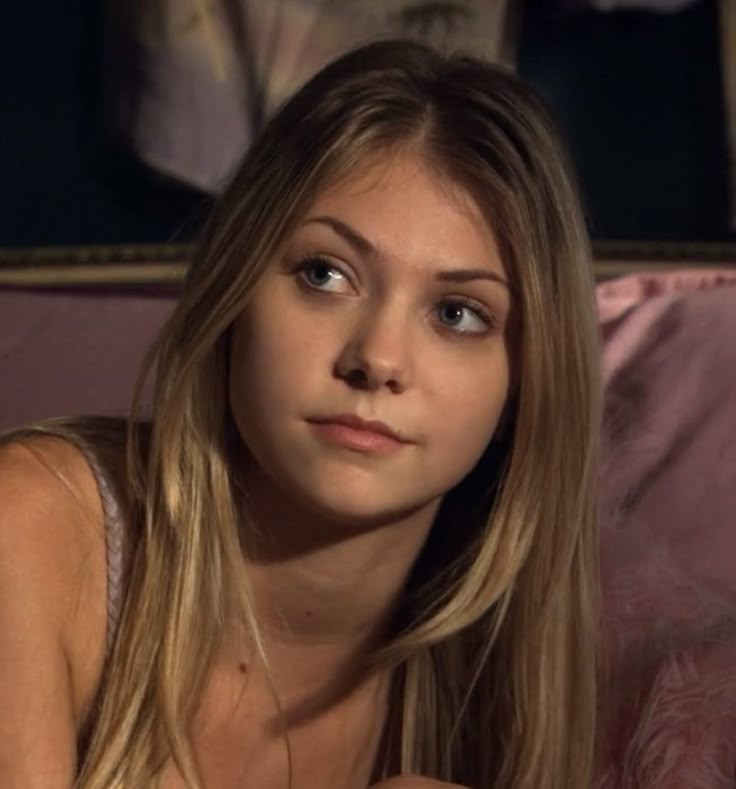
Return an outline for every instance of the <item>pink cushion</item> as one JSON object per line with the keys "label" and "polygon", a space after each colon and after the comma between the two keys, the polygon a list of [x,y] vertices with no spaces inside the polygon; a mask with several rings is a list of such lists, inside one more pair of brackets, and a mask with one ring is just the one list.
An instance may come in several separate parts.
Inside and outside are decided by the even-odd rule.
{"label": "pink cushion", "polygon": [[134,382],[145,350],[172,309],[173,298],[138,295],[90,294],[69,292],[0,290],[0,430],[44,417],[89,413],[100,414],[122,414],[128,410]]}
{"label": "pink cushion", "polygon": [[733,789],[736,772],[736,271],[690,272],[627,278],[599,286],[606,399],[605,440],[601,481],[601,537],[605,648],[611,674],[604,706],[599,786],[633,789]]}
{"label": "pink cushion", "polygon": [[[633,276],[602,284],[597,289],[603,338],[602,361],[607,389],[605,435],[601,481],[601,533],[605,648],[609,666],[608,694],[602,705],[600,758],[597,785],[609,789],[733,789],[736,770],[736,270]],[[88,295],[71,293],[0,291],[0,429],[41,417],[85,413],[125,413],[142,354],[173,307],[173,299],[140,295]]]}

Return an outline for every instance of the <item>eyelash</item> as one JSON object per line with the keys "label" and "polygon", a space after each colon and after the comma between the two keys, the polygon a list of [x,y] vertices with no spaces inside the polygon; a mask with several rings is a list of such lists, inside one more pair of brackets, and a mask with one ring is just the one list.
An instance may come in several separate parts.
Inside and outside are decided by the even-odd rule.
{"label": "eyelash", "polygon": [[[319,267],[325,267],[338,272],[346,281],[351,282],[351,278],[339,267],[326,258],[320,255],[310,255],[299,260],[291,269],[291,273],[300,277],[305,286],[319,293],[320,289],[307,281],[304,275],[310,268]],[[497,320],[491,312],[474,300],[464,297],[453,297],[444,299],[437,304],[437,311],[443,307],[453,306],[468,310],[484,324],[489,330],[497,326]],[[485,332],[458,331],[449,326],[442,324],[443,329],[455,336],[474,338],[484,336]]]}
{"label": "eyelash", "polygon": [[[440,302],[439,306],[443,307],[447,306],[460,307],[469,311],[476,317],[489,329],[495,327],[497,323],[494,315],[474,300],[463,297],[451,297]],[[468,336],[482,336],[483,332],[473,332],[453,330],[451,326],[444,326],[455,335]]]}
{"label": "eyelash", "polygon": [[292,268],[292,273],[300,276],[307,286],[316,289],[314,285],[306,281],[304,275],[310,268],[323,267],[339,272],[342,277],[347,281],[352,283],[352,279],[338,266],[325,257],[318,255],[311,255],[299,260]]}

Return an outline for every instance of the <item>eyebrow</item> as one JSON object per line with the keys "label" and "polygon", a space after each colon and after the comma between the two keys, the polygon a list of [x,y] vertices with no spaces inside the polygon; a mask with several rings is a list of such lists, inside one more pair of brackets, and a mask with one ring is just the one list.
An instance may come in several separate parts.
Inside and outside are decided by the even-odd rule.
{"label": "eyebrow", "polygon": [[[351,226],[343,221],[331,216],[319,216],[310,218],[303,224],[316,223],[327,225],[358,252],[366,256],[380,259],[387,257],[380,249]],[[476,280],[487,280],[496,282],[509,289],[509,284],[506,279],[496,272],[483,268],[472,268],[470,269],[453,269],[435,272],[434,278],[438,281],[456,283],[464,283]]]}

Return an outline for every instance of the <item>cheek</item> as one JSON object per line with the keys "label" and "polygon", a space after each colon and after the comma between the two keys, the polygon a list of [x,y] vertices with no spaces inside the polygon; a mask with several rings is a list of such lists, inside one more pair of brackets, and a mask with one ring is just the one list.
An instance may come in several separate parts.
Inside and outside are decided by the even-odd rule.
{"label": "cheek", "polygon": [[242,437],[247,444],[252,444],[257,439],[258,427],[262,425],[269,412],[278,411],[278,404],[273,400],[283,392],[283,387],[278,380],[274,380],[281,367],[278,361],[269,356],[268,348],[264,348],[262,338],[256,338],[246,323],[242,321],[235,328],[233,333],[230,358],[229,394],[231,411]]}
{"label": "cheek", "polygon": [[459,376],[452,386],[448,385],[438,398],[438,405],[434,411],[440,416],[435,423],[437,441],[450,458],[454,473],[462,477],[475,465],[494,436],[509,390],[509,368],[504,354],[491,369],[478,374]]}
{"label": "cheek", "polygon": [[241,431],[249,436],[259,429],[280,421],[283,415],[292,412],[301,393],[307,388],[317,362],[318,348],[314,332],[302,330],[297,321],[271,319],[257,312],[247,319],[243,316],[234,328],[231,346],[229,395],[232,412]]}

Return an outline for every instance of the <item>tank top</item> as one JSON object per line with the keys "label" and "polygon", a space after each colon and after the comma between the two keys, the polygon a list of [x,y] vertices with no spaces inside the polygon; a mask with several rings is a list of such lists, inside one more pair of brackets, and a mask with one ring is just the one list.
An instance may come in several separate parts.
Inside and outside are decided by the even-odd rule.
{"label": "tank top", "polygon": [[107,627],[106,632],[106,647],[109,654],[117,629],[123,600],[123,553],[125,524],[118,498],[108,473],[99,462],[92,448],[86,444],[80,444],[79,448],[83,453],[94,475],[101,501],[104,523],[106,554]]}

